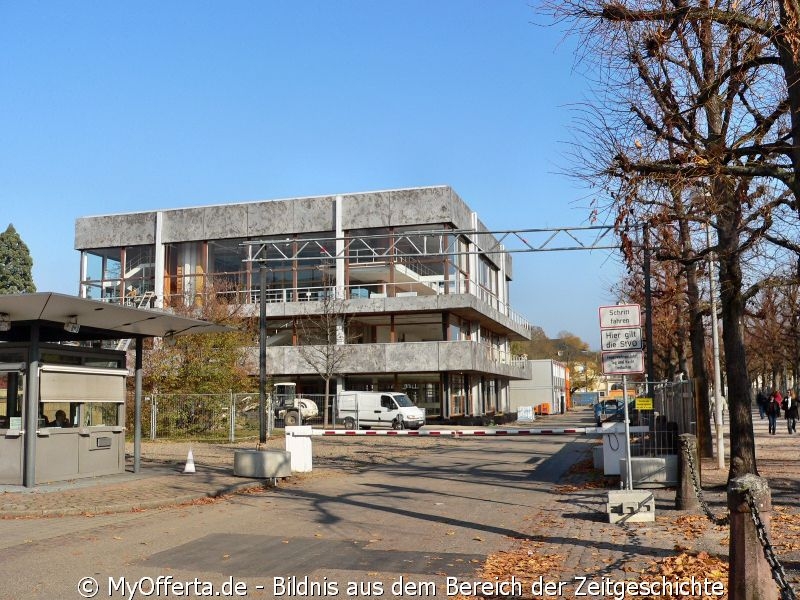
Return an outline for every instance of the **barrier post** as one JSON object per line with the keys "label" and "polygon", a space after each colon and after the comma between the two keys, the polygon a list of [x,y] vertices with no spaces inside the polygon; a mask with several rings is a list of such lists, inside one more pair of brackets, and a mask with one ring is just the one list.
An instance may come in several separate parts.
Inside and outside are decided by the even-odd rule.
{"label": "barrier post", "polygon": [[312,426],[289,426],[285,427],[285,450],[290,453],[291,472],[312,472],[312,444],[311,440],[312,430]]}
{"label": "barrier post", "polygon": [[692,466],[698,464],[698,449],[696,436],[692,434],[682,434],[678,436],[680,441],[679,445],[680,451],[678,455],[678,486],[676,496],[676,509],[683,510],[697,511],[700,506],[694,486],[694,474],[698,470]]}
{"label": "barrier post", "polygon": [[764,534],[768,533],[771,514],[771,494],[766,480],[751,474],[730,480],[727,492],[728,506],[730,513],[729,559],[728,598],[739,600],[759,600],[779,597],[778,587],[772,577],[770,566],[765,557],[763,548],[759,536],[759,529],[754,522],[747,499],[748,493],[752,498],[760,516]]}

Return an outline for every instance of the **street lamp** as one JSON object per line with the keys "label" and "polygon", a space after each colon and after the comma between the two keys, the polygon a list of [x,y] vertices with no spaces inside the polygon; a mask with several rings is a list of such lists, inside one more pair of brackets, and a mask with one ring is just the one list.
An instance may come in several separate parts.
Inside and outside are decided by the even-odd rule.
{"label": "street lamp", "polygon": [[[712,336],[714,388],[715,426],[718,460],[718,468],[723,469],[725,465],[724,452],[724,437],[722,425],[722,415],[723,409],[721,395],[721,384],[719,339],[717,318],[716,287],[713,269],[713,254],[709,251],[708,265],[709,269],[710,301]],[[708,222],[705,226],[707,247],[711,248],[710,228]]]}

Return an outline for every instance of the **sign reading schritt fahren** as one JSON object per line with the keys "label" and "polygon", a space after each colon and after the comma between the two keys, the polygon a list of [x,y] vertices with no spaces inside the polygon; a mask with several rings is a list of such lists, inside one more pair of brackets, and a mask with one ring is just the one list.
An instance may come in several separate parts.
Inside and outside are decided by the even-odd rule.
{"label": "sign reading schritt fahren", "polygon": [[611,306],[604,306],[599,308],[601,335],[602,367],[604,374],[624,374],[641,373],[645,370],[642,351],[641,309],[639,304],[622,304]]}

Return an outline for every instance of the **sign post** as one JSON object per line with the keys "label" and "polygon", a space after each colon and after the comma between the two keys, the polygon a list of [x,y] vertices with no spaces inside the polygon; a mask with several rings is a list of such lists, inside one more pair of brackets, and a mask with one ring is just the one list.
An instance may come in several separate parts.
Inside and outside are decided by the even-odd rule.
{"label": "sign post", "polygon": [[627,490],[633,490],[630,442],[630,430],[627,387],[627,374],[644,373],[644,360],[642,350],[641,307],[637,304],[622,304],[599,307],[599,315],[601,334],[602,368],[604,374],[622,374],[625,439],[626,471]]}

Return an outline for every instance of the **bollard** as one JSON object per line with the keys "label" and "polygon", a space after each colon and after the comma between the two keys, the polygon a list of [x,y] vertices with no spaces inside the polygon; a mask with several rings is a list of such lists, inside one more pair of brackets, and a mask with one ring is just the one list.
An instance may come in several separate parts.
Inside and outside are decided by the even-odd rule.
{"label": "bollard", "polygon": [[693,477],[693,467],[699,481],[699,472],[697,467],[699,463],[697,440],[696,436],[692,434],[682,434],[679,436],[678,471],[678,484],[675,505],[677,510],[684,510],[697,511],[700,506],[697,492],[695,488]]}
{"label": "bollard", "polygon": [[778,587],[774,580],[761,543],[745,495],[751,493],[768,535],[771,515],[771,497],[767,480],[751,474],[730,480],[727,493],[730,517],[728,595],[733,600],[771,600],[779,597]]}

